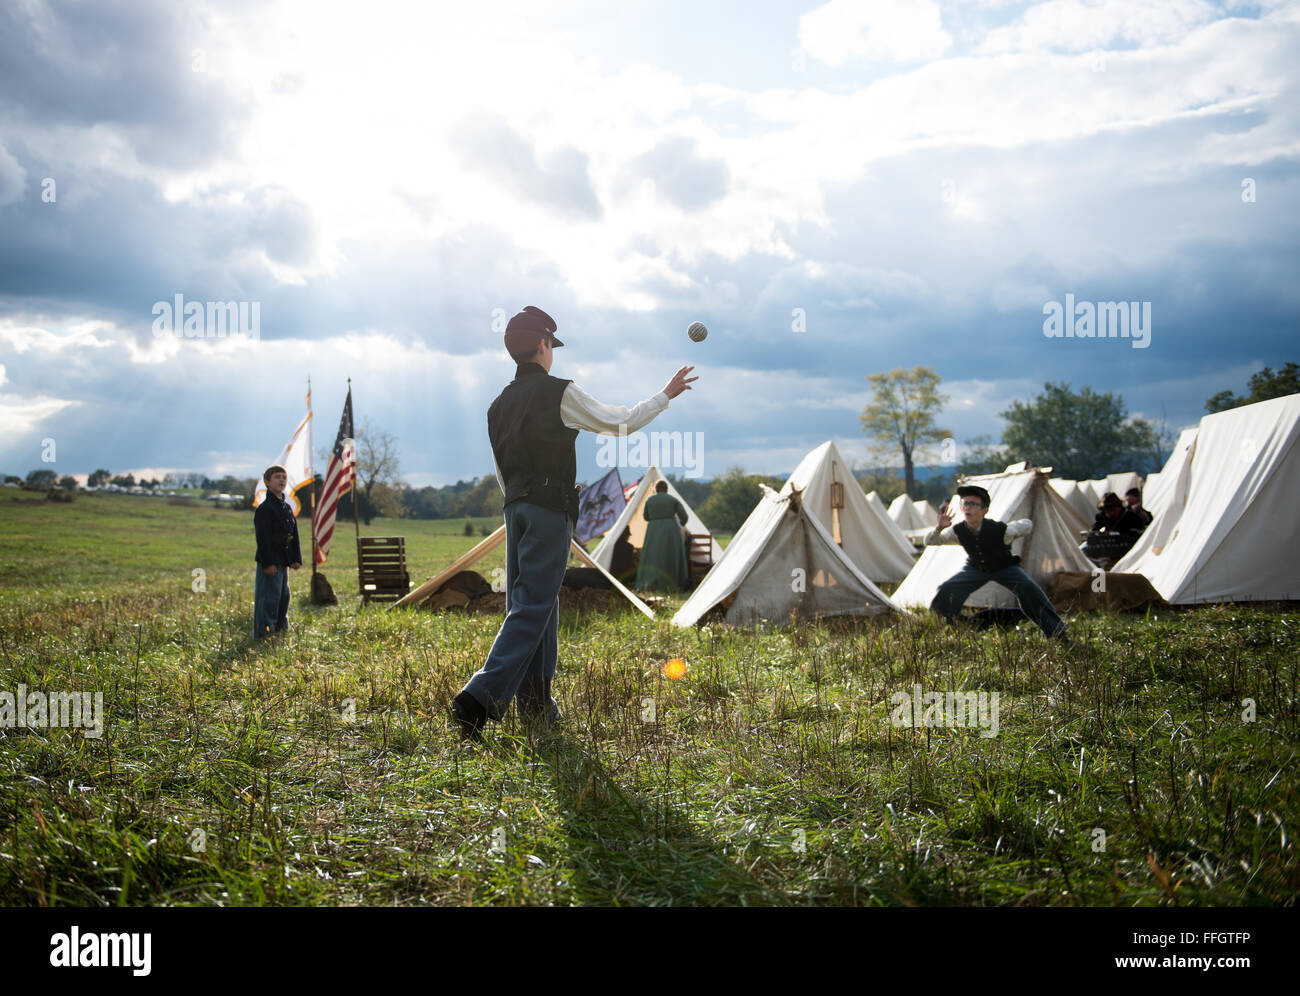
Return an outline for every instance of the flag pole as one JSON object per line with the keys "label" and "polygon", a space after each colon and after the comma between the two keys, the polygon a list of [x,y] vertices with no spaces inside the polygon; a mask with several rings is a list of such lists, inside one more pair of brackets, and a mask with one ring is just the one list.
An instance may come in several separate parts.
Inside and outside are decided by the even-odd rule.
{"label": "flag pole", "polygon": [[[309,491],[309,512],[311,523],[311,533],[313,589],[314,591],[314,579],[317,572],[317,549],[315,511],[315,500],[316,482],[314,472],[314,455],[312,451],[311,422],[310,417],[307,425],[308,437],[307,451],[312,473],[312,481]],[[311,389],[310,375],[309,374],[307,398],[309,416],[312,412]]]}
{"label": "flag pole", "polygon": [[[352,486],[352,500],[354,515],[354,527],[357,540],[359,541],[358,494],[357,493],[357,465],[359,461],[354,459],[353,467]],[[355,405],[353,405],[353,412],[354,424],[353,428],[354,446],[354,450],[356,445],[355,440],[356,436],[355,419]],[[348,396],[351,400],[351,381],[349,376],[348,381]]]}

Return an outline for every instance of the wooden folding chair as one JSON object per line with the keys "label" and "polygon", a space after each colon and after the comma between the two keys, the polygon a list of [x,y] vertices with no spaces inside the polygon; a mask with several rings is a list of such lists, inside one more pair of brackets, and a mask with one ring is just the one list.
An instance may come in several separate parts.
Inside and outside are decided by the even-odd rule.
{"label": "wooden folding chair", "polygon": [[365,604],[372,600],[389,601],[401,598],[409,592],[410,580],[405,563],[404,537],[358,537],[357,542],[357,553],[360,593]]}
{"label": "wooden folding chair", "polygon": [[713,566],[712,551],[713,538],[711,533],[689,533],[688,574],[689,583],[693,587],[706,575]]}

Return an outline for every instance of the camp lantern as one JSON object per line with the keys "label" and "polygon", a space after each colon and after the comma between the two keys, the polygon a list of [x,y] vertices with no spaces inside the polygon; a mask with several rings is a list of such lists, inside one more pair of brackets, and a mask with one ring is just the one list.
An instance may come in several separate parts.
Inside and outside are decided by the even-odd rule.
{"label": "camp lantern", "polygon": [[842,482],[832,481],[830,488],[830,504],[832,511],[832,537],[838,545],[843,546],[840,526],[840,510],[844,509],[844,486]]}

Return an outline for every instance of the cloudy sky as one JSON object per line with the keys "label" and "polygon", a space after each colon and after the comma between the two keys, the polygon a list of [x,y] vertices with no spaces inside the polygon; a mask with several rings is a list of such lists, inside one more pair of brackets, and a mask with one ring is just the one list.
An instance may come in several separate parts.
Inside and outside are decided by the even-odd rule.
{"label": "cloudy sky", "polygon": [[[965,441],[1001,430],[997,412],[1054,380],[1119,392],[1135,414],[1193,424],[1210,394],[1243,387],[1251,371],[1299,358],[1300,4],[1163,0],[719,2],[370,3],[339,9],[317,3],[13,0],[0,7],[0,472],[26,475],[53,438],[58,473],[188,470],[254,475],[274,458],[301,416],[307,375],[314,386],[316,447],[332,444],[349,375],[358,414],[397,437],[406,481],[433,485],[490,472],[485,408],[514,372],[493,319],[534,303],[555,316],[564,342],[555,370],[605,401],[631,404],[658,391],[679,364],[696,363],[701,379],[652,428],[703,434],[706,477],[732,466],[785,474],[808,448],[833,437],[851,460],[868,458],[858,420],[871,372],[928,363],[940,373],[950,400],[939,421]],[[1151,302],[1151,341],[1046,338],[1044,304],[1075,300]],[[257,303],[258,339],[199,339],[154,334],[156,303],[183,300]],[[580,477],[596,475],[594,436],[580,439]],[[684,332],[697,318],[711,330],[698,346]]]}

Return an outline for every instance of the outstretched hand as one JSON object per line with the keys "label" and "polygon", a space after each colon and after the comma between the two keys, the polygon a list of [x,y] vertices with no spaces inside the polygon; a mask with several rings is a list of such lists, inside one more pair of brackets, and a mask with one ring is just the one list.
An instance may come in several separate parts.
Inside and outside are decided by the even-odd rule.
{"label": "outstretched hand", "polygon": [[942,529],[948,528],[952,522],[952,517],[950,513],[950,506],[946,503],[939,511],[937,528]]}
{"label": "outstretched hand", "polygon": [[691,383],[699,379],[698,377],[689,377],[688,374],[693,370],[695,366],[683,366],[672,377],[663,390],[670,400],[684,392],[691,389]]}

